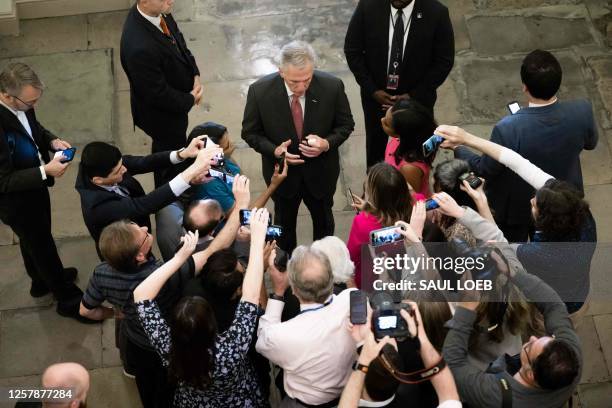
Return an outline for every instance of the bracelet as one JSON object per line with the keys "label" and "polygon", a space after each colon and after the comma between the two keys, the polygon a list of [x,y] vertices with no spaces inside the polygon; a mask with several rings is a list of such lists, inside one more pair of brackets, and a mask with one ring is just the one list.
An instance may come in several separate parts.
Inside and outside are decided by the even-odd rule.
{"label": "bracelet", "polygon": [[182,157],[181,158],[180,153],[182,153],[186,148],[184,147],[176,151],[176,155],[178,159],[182,161],[186,159]]}
{"label": "bracelet", "polygon": [[284,302],[284,296],[279,296],[274,293],[270,293],[269,298],[275,300],[276,300]]}

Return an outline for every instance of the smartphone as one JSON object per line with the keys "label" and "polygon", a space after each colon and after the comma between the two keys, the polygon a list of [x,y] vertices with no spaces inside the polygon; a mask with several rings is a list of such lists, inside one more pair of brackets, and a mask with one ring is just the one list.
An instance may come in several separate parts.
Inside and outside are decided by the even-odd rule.
{"label": "smartphone", "polygon": [[285,159],[285,152],[283,152],[280,157],[276,159],[279,166],[279,173],[282,173],[284,169]]}
{"label": "smartphone", "polygon": [[[240,223],[241,225],[246,226],[250,225],[251,211],[252,210],[245,209],[241,209],[239,213]],[[268,225],[272,225],[272,219],[270,216],[268,223]]]}
{"label": "smartphone", "polygon": [[424,156],[427,157],[433,154],[444,140],[444,138],[438,135],[432,135],[428,140],[423,143],[422,147]]}
{"label": "smartphone", "polygon": [[434,200],[430,198],[426,200],[425,205],[426,211],[432,210],[438,208],[439,208],[439,204]]}
{"label": "smartphone", "polygon": [[511,114],[512,115],[516,114],[521,108],[518,102],[516,101],[511,101],[507,106],[507,107]]}
{"label": "smartphone", "polygon": [[281,272],[285,272],[287,270],[288,256],[287,252],[278,247],[276,249],[276,256],[274,262],[275,267]]}
{"label": "smartphone", "polygon": [[266,237],[266,241],[272,241],[276,240],[277,241],[281,238],[282,234],[282,227],[280,226],[274,225],[270,225],[267,229]]}
{"label": "smartphone", "polygon": [[355,290],[350,292],[350,322],[353,324],[365,324],[367,321],[367,299],[366,295],[363,291],[359,290]]}
{"label": "smartphone", "polygon": [[398,230],[399,227],[393,226],[372,231],[370,234],[370,242],[372,246],[379,246],[403,240],[403,236]]}
{"label": "smartphone", "polygon": [[215,166],[222,167],[225,165],[224,159],[224,155],[221,151],[221,153],[216,154],[213,158],[215,165]]}
{"label": "smartphone", "polygon": [[229,185],[233,184],[234,180],[235,177],[223,171],[218,170],[213,168],[212,168],[210,169],[209,170],[209,175],[212,177],[219,179],[223,181]]}
{"label": "smartphone", "polygon": [[74,147],[63,150],[61,150],[61,152],[64,157],[61,161],[62,163],[69,162],[73,160],[75,155],[76,149],[75,147]]}
{"label": "smartphone", "polygon": [[465,173],[458,177],[460,181],[467,181],[470,186],[472,189],[476,189],[482,185],[482,180],[471,173]]}

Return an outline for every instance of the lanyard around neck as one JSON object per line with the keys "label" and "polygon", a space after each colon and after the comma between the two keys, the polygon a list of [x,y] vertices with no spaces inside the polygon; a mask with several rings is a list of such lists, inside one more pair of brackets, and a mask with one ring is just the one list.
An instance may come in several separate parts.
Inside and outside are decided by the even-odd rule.
{"label": "lanyard around neck", "polygon": [[312,308],[300,311],[299,315],[300,314],[301,314],[314,311],[319,310],[329,305],[333,302],[333,295],[328,301],[321,305],[314,308]]}

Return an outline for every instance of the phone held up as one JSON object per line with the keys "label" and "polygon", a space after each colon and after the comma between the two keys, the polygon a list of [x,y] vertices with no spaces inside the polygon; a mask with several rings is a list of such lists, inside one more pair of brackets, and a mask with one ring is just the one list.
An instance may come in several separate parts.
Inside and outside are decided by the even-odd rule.
{"label": "phone held up", "polygon": [[350,292],[350,322],[353,324],[365,324],[367,321],[367,297],[364,291],[359,290],[355,290]]}
{"label": "phone held up", "polygon": [[59,160],[63,163],[69,162],[73,160],[75,156],[75,153],[77,149],[74,147],[63,150],[60,150],[56,152],[54,157],[59,156],[59,155],[63,156],[61,160]]}
{"label": "phone held up", "polygon": [[381,229],[375,230],[370,233],[370,244],[375,247],[391,243],[397,242],[403,240],[403,235],[397,230],[401,227],[392,226],[390,227],[386,227]]}
{"label": "phone held up", "polygon": [[443,143],[444,139],[444,138],[438,135],[433,135],[423,143],[422,147],[423,155],[426,157],[428,157],[434,153],[435,153],[439,146]]}
{"label": "phone held up", "polygon": [[513,115],[517,113],[521,108],[518,102],[516,101],[511,101],[507,106],[508,110],[509,110],[511,115]]}

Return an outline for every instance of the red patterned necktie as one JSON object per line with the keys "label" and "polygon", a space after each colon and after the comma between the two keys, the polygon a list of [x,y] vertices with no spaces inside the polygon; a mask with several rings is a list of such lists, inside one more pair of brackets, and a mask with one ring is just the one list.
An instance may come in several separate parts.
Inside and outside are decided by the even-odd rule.
{"label": "red patterned necktie", "polygon": [[293,94],[291,104],[291,111],[296,132],[298,138],[298,142],[302,140],[303,132],[303,114],[302,107],[300,103],[298,95]]}

